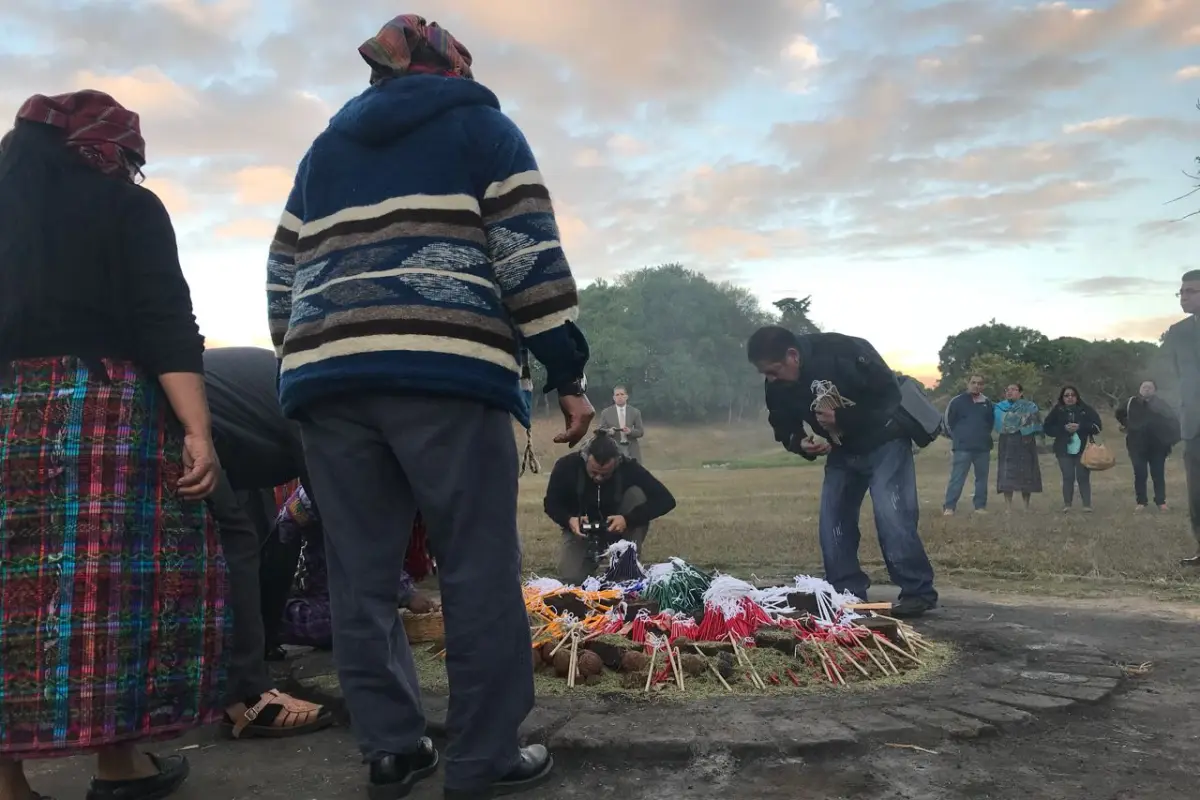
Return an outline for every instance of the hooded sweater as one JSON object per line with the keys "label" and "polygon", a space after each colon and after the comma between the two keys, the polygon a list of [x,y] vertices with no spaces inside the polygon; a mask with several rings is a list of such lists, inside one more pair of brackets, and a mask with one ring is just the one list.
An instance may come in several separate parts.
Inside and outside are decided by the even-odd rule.
{"label": "hooded sweater", "polygon": [[587,343],[574,323],[579,310],[576,284],[564,255],[550,198],[529,145],[488,88],[466,79],[420,74],[389,80],[372,86],[342,107],[302,159],[269,254],[267,289],[270,329],[280,368],[280,401],[287,416],[295,418],[315,402],[344,393],[391,392],[459,396],[509,411],[528,428],[530,399],[520,384],[526,348],[546,367],[549,389],[580,378],[588,357]]}

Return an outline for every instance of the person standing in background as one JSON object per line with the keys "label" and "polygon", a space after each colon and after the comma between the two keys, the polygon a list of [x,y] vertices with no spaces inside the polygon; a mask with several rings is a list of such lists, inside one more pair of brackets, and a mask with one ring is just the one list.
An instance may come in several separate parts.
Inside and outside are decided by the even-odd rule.
{"label": "person standing in background", "polygon": [[985,382],[981,375],[973,375],[968,379],[967,390],[950,400],[945,413],[945,429],[952,441],[952,461],[943,514],[950,517],[954,514],[969,471],[973,470],[975,481],[973,501],[975,513],[986,513],[991,452],[993,445],[994,405],[983,393]]}
{"label": "person standing in background", "polygon": [[1200,323],[1195,315],[1200,311],[1200,270],[1190,270],[1182,276],[1180,289],[1177,294],[1181,309],[1188,317],[1172,326],[1165,334],[1160,351],[1160,358],[1164,367],[1162,376],[1169,385],[1164,388],[1179,413],[1187,489],[1191,529],[1198,546],[1197,554],[1180,560],[1183,565],[1200,567]]}
{"label": "person standing in background", "polygon": [[1147,380],[1142,383],[1137,393],[1116,409],[1116,419],[1126,437],[1127,450],[1133,466],[1136,512],[1144,512],[1148,504],[1148,478],[1153,483],[1155,505],[1162,513],[1169,510],[1166,500],[1165,465],[1172,448],[1180,439],[1180,422],[1170,405],[1157,395],[1157,387],[1155,381]]}
{"label": "person standing in background", "polygon": [[1005,399],[995,405],[995,430],[998,435],[997,456],[997,492],[1005,497],[1007,511],[1011,511],[1015,492],[1020,493],[1026,510],[1030,507],[1032,494],[1041,492],[1043,487],[1036,438],[1042,431],[1040,411],[1034,402],[1025,398],[1023,387],[1019,384],[1010,384],[1005,391]]}
{"label": "person standing in background", "polygon": [[1043,432],[1054,440],[1053,447],[1062,476],[1063,512],[1069,511],[1073,504],[1075,485],[1078,484],[1080,499],[1085,512],[1092,512],[1090,472],[1082,463],[1081,457],[1084,449],[1093,436],[1101,431],[1102,423],[1098,413],[1083,401],[1076,387],[1068,385],[1063,388],[1055,405],[1045,419]]}
{"label": "person standing in background", "polygon": [[530,404],[523,374],[528,351],[547,369],[543,393],[556,392],[566,427],[554,440],[574,446],[585,436],[595,413],[586,396],[587,341],[577,325],[579,291],[562,247],[550,195],[528,142],[491,91],[473,79],[471,53],[448,32],[414,14],[395,17],[356,50],[369,68],[369,85],[340,109],[302,158],[270,251],[267,270],[269,324],[280,365],[280,398],[286,415],[301,422],[305,458],[324,525],[335,657],[355,737],[369,769],[368,795],[375,800],[399,798],[438,769],[440,755],[427,735],[418,677],[395,601],[414,520],[419,507],[438,561],[450,696],[444,797],[465,800],[528,789],[550,776],[553,759],[540,743],[521,747],[519,727],[534,705],[531,638],[523,594],[517,517],[519,458],[511,418],[530,429]]}
{"label": "person standing in background", "polygon": [[609,431],[613,436],[623,456],[633,461],[641,462],[640,440],[644,434],[641,411],[628,404],[628,392],[626,386],[618,385],[613,390],[613,405],[603,410],[600,415],[600,427]]}

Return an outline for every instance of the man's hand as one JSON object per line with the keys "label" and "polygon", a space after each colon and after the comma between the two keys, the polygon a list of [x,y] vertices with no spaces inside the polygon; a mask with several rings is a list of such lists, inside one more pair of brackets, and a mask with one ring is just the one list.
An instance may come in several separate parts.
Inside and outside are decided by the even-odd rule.
{"label": "man's hand", "polygon": [[625,434],[627,434],[631,433],[631,429],[630,428],[626,426],[621,428],[621,432]]}
{"label": "man's hand", "polygon": [[563,414],[565,423],[565,430],[554,438],[555,443],[566,443],[572,448],[587,435],[589,427],[595,416],[594,408],[586,396],[577,396],[559,395],[559,404]]}
{"label": "man's hand", "polygon": [[571,517],[568,522],[568,528],[573,535],[580,537],[582,537],[581,526],[581,520],[577,517]]}
{"label": "man's hand", "polygon": [[829,408],[822,408],[815,412],[816,420],[829,432],[836,424],[836,410]]}
{"label": "man's hand", "polygon": [[607,518],[607,523],[608,531],[611,533],[617,534],[625,532],[627,528],[627,523],[625,517],[621,515],[615,515]]}
{"label": "man's hand", "polygon": [[1074,433],[1078,431],[1080,426],[1075,423],[1069,423],[1065,426],[1065,430],[1070,433]]}
{"label": "man's hand", "polygon": [[814,437],[806,437],[800,443],[800,449],[806,454],[812,456],[818,456],[828,454],[831,450],[831,445],[827,442],[818,442]]}
{"label": "man's hand", "polygon": [[200,500],[209,496],[214,490],[217,480],[218,461],[213,442],[210,435],[186,433],[184,437],[182,459],[185,473],[178,480],[177,490],[181,496],[191,500]]}

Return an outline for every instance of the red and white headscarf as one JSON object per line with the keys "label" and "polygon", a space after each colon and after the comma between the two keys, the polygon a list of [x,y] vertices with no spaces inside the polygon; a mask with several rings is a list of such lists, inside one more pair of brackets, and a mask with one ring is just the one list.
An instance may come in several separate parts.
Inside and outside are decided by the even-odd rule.
{"label": "red and white headscarf", "polygon": [[145,142],[141,134],[139,115],[125,108],[108,94],[93,90],[51,96],[35,95],[24,101],[17,114],[17,120],[45,124],[64,130],[66,146],[77,151],[82,158],[103,173],[132,181],[145,161]]}

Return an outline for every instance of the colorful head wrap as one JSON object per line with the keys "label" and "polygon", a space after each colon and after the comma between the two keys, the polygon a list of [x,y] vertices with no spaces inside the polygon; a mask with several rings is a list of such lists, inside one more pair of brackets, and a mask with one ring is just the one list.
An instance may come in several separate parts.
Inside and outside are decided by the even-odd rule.
{"label": "colorful head wrap", "polygon": [[46,124],[64,131],[66,147],[76,150],[85,161],[106,174],[132,181],[145,161],[145,142],[141,134],[139,114],[126,109],[108,94],[93,90],[86,90],[73,93],[51,96],[35,95],[26,100],[17,113],[17,120]]}
{"label": "colorful head wrap", "polygon": [[359,48],[359,52],[371,68],[371,83],[414,73],[432,73],[474,79],[471,69],[472,57],[467,48],[436,23],[428,23],[418,14],[399,15],[386,24],[375,37],[370,38]]}

